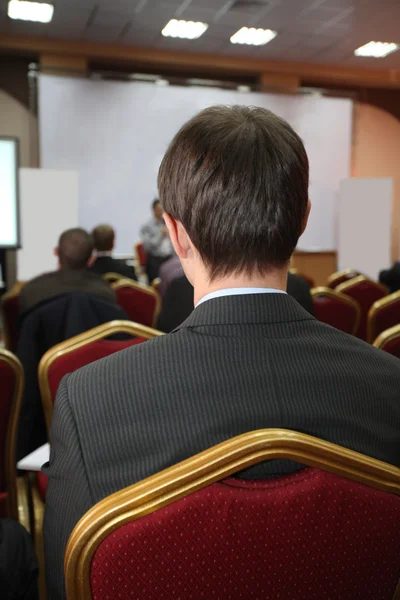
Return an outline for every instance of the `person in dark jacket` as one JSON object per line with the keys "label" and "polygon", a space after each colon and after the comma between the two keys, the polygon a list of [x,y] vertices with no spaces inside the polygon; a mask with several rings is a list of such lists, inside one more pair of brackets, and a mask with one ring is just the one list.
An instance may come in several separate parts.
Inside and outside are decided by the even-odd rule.
{"label": "person in dark jacket", "polygon": [[[94,505],[107,496],[238,434],[265,428],[282,428],[303,432],[400,467],[400,362],[394,357],[317,320],[286,293],[289,260],[306,226],[310,209],[308,157],[301,139],[288,123],[264,108],[241,106],[213,106],[202,111],[183,126],[169,146],[159,169],[158,184],[166,224],[173,246],[194,289],[195,310],[173,333],[161,336],[101,360],[65,377],[59,387],[52,420],[50,461],[44,471],[49,476],[44,523],[44,535],[48,592],[51,600],[65,598],[63,562],[67,540],[76,523]],[[263,462],[246,470],[244,476],[254,478],[276,477],[302,468],[300,464],[279,460]]]}
{"label": "person in dark jacket", "polygon": [[302,278],[296,275],[289,272],[287,282],[287,293],[293,297],[309,314],[314,315],[314,310],[312,297],[310,292],[310,288],[306,281]]}
{"label": "person in dark jacket", "polygon": [[60,236],[55,253],[58,257],[59,263],[59,270],[38,276],[26,283],[21,290],[19,300],[20,314],[25,314],[43,302],[60,295],[72,292],[80,292],[93,294],[102,297],[110,302],[116,302],[115,293],[108,283],[97,274],[87,269],[93,250],[93,243],[90,234],[81,228],[75,228],[64,231]]}
{"label": "person in dark jacket", "polygon": [[21,524],[15,521],[7,519],[0,519],[0,596],[2,600],[39,600],[38,585],[38,565],[31,537]]}
{"label": "person in dark jacket", "polygon": [[381,271],[379,275],[379,282],[385,285],[389,288],[390,293],[396,292],[396,291],[400,290],[400,260],[399,262],[394,263],[393,267],[389,269]]}
{"label": "person in dark jacket", "polygon": [[100,275],[103,275],[107,273],[116,273],[124,277],[137,281],[136,273],[133,266],[129,266],[122,261],[111,257],[115,242],[115,230],[109,225],[103,224],[105,225],[100,225],[93,229],[92,236],[95,253],[95,259],[90,266],[90,270]]}

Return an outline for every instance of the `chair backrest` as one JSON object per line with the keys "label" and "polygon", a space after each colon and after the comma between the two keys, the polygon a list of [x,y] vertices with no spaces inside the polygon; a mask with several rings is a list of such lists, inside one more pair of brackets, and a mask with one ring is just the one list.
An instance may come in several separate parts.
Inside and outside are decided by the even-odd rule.
{"label": "chair backrest", "polygon": [[151,327],[155,327],[160,310],[160,298],[158,294],[152,287],[127,279],[123,279],[111,285],[116,292],[117,302],[124,310],[131,321]]}
{"label": "chair backrest", "polygon": [[314,311],[315,317],[319,320],[349,334],[355,335],[358,329],[361,316],[361,311],[357,302],[346,295],[326,287],[319,287],[311,289],[311,294],[313,299]]}
{"label": "chair backrest", "polygon": [[125,277],[117,273],[111,272],[110,272],[102,275],[103,278],[111,284],[116,282],[124,278]]}
{"label": "chair backrest", "polygon": [[135,250],[136,258],[138,266],[142,268],[142,269],[146,266],[147,262],[147,253],[144,248],[144,245],[142,241],[139,242],[134,245]]}
{"label": "chair backrest", "polygon": [[327,287],[334,289],[339,285],[354,278],[362,274],[357,270],[350,268],[346,268],[348,269],[341,270],[333,273],[328,277],[327,282]]}
{"label": "chair backrest", "polygon": [[20,287],[15,287],[1,297],[0,306],[2,322],[3,338],[5,348],[14,353],[17,351],[19,335],[19,299]]}
{"label": "chair backrest", "polygon": [[161,279],[158,277],[152,280],[154,281],[151,282],[151,286],[157,293],[161,282]]}
{"label": "chair backrest", "polygon": [[360,275],[352,279],[339,285],[335,290],[346,295],[358,302],[361,310],[361,318],[356,336],[364,340],[367,340],[367,332],[368,314],[371,307],[376,301],[388,295],[388,290],[382,285],[362,275]]}
{"label": "chair backrest", "polygon": [[311,277],[300,271],[296,268],[292,267],[290,269],[290,273],[299,277],[306,281],[310,288],[314,287],[315,283],[314,281]]}
{"label": "chair backrest", "polygon": [[[248,433],[229,440],[106,498],[91,509],[76,526],[67,545],[65,559],[67,600],[119,598],[179,598],[183,600],[206,598],[264,599],[269,598],[323,598],[393,600],[399,576],[400,534],[400,469],[318,439],[291,431],[272,429]],[[231,475],[261,461],[281,458],[294,460],[312,467],[278,479],[263,481],[229,479]]]}
{"label": "chair backrest", "polygon": [[[61,379],[67,374],[95,361],[136,344],[138,344],[163,334],[160,332],[133,322],[125,321],[111,321],[69,339],[48,350],[41,360],[39,365],[38,374],[41,396],[47,429],[49,431],[51,423],[54,402]],[[105,339],[116,334],[128,334],[131,338],[122,340],[109,340]]]}
{"label": "chair backrest", "polygon": [[0,517],[18,518],[15,459],[17,428],[24,382],[24,378],[22,366],[18,359],[9,351],[0,349]]}
{"label": "chair backrest", "polygon": [[386,330],[399,324],[400,324],[400,291],[397,291],[375,302],[370,309],[368,316],[368,341],[372,344],[379,334]]}
{"label": "chair backrest", "polygon": [[400,325],[397,325],[381,333],[374,342],[373,345],[378,348],[387,352],[400,359]]}

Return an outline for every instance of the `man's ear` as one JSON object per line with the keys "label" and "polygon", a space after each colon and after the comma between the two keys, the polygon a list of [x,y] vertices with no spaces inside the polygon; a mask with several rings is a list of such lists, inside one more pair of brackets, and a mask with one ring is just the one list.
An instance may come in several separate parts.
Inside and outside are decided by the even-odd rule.
{"label": "man's ear", "polygon": [[55,257],[56,256],[58,259],[59,255],[59,251],[58,247],[55,247],[53,251]]}
{"label": "man's ear", "polygon": [[176,253],[180,259],[187,259],[191,248],[191,244],[190,239],[186,231],[181,222],[176,220],[167,213],[164,213],[164,219],[169,232],[170,238],[173,246]]}
{"label": "man's ear", "polygon": [[307,226],[308,221],[311,209],[311,201],[309,198],[308,201],[306,211],[303,219],[301,231],[301,235],[303,234]]}

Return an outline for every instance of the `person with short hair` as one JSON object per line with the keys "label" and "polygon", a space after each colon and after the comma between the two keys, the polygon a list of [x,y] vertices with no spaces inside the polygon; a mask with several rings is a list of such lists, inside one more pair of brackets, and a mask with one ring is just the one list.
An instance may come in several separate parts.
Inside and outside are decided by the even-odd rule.
{"label": "person with short hair", "polygon": [[[216,106],[205,109],[185,124],[173,139],[160,166],[158,184],[166,224],[177,255],[194,290],[194,311],[175,331],[92,364],[63,378],[57,395],[51,431],[52,440],[44,526],[45,548],[49,595],[54,600],[63,596],[63,554],[70,532],[85,512],[104,497],[230,438],[243,433],[264,428],[283,428],[303,432],[395,465],[400,466],[400,361],[315,319],[285,292],[290,258],[305,227],[310,210],[308,157],[302,141],[288,123],[264,108],[240,106]],[[276,477],[302,468],[289,461],[269,461],[249,468],[243,476],[254,478]]]}
{"label": "person with short hair", "polygon": [[93,242],[89,233],[81,228],[73,228],[62,232],[54,252],[59,262],[59,269],[55,271],[38,276],[26,283],[22,288],[19,296],[20,312],[24,314],[49,299],[72,292],[85,292],[102,297],[114,303],[115,299],[115,293],[109,285],[97,274],[87,269],[93,250]]}
{"label": "person with short hair", "polygon": [[152,204],[153,217],[142,227],[141,234],[144,246],[147,256],[146,271],[149,283],[150,283],[159,276],[160,266],[173,256],[173,250],[167,227],[164,220],[162,207],[159,199],[155,199]]}
{"label": "person with short hair", "polygon": [[129,266],[122,261],[112,257],[112,253],[115,241],[115,231],[110,225],[104,224],[94,228],[91,235],[92,235],[95,253],[95,258],[90,267],[92,271],[100,275],[103,275],[107,273],[115,273],[127,278],[137,281],[137,277],[133,266]]}

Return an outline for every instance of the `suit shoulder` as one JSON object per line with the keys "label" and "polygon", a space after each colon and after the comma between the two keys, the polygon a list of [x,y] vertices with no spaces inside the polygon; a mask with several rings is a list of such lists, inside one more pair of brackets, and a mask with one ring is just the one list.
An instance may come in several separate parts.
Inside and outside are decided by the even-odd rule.
{"label": "suit shoulder", "polygon": [[51,272],[45,273],[33,278],[26,283],[21,289],[21,293],[33,287],[42,286],[57,280],[58,278],[59,271],[53,271]]}

